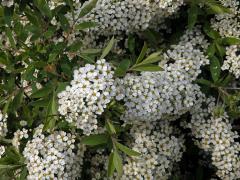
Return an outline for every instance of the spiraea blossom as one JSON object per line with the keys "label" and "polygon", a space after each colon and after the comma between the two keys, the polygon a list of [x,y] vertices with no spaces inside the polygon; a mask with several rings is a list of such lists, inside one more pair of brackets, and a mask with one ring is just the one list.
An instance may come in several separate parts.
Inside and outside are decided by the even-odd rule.
{"label": "spiraea blossom", "polygon": [[69,123],[73,123],[76,127],[82,129],[85,134],[89,135],[92,131],[97,129],[97,116],[101,115],[104,111],[108,104],[115,95],[116,90],[115,89],[113,75],[114,72],[110,64],[103,59],[97,61],[95,65],[88,64],[74,71],[74,78],[71,82],[71,85],[66,88],[66,90],[58,94],[59,100],[59,113],[64,116]]}
{"label": "spiraea blossom", "polygon": [[[212,19],[211,23],[213,28],[219,32],[222,37],[229,37],[240,38],[240,17],[239,19],[240,12],[239,5],[239,1],[233,0],[221,0],[221,2],[225,7],[230,8],[231,12],[232,13],[228,13],[217,15],[214,16],[216,17]],[[239,46],[234,45],[226,48],[226,58],[223,63],[222,70],[228,70],[237,78],[239,78],[240,74],[240,70],[239,53]]]}
{"label": "spiraea blossom", "polygon": [[225,112],[221,115],[215,115],[214,110],[216,106],[213,98],[206,99],[204,96],[201,101],[203,101],[193,108],[191,112],[192,116],[191,122],[187,124],[187,127],[191,129],[192,135],[196,138],[195,141],[196,145],[197,145],[207,153],[211,155],[212,164],[216,167],[217,171],[216,173],[219,178],[224,179],[229,179],[233,180],[235,179],[239,179],[240,175],[240,159],[239,155],[240,151],[240,143],[234,140],[240,137],[237,132],[232,130],[232,126],[228,116]]}
{"label": "spiraea blossom", "polygon": [[221,66],[222,70],[228,70],[233,74],[234,74],[235,77],[238,78],[240,77],[240,46],[234,45],[232,46],[230,46],[226,48],[226,58],[222,67]]}
{"label": "spiraea blossom", "polygon": [[62,131],[56,131],[49,135],[45,135],[42,131],[44,125],[40,125],[39,127],[35,129],[35,132],[33,136],[33,139],[29,141],[24,149],[23,154],[26,159],[27,168],[29,173],[27,177],[28,180],[45,179],[51,179],[74,180],[81,175],[81,165],[82,165],[85,148],[82,144],[76,144],[76,135]]}
{"label": "spiraea blossom", "polygon": [[208,64],[209,61],[202,51],[207,47],[207,42],[197,28],[193,31],[187,31],[178,45],[173,45],[171,49],[165,54],[165,60],[174,60],[174,63],[166,64],[164,66],[164,71],[158,72],[143,72],[140,76],[131,74],[126,75],[123,79],[117,80],[118,91],[116,98],[121,99],[125,102],[126,111],[122,118],[124,121],[135,120],[137,121],[142,120],[155,121],[162,118],[169,118],[176,117],[189,111],[196,102],[200,93],[200,89],[199,86],[192,83],[201,71],[200,68],[203,65]]}
{"label": "spiraea blossom", "polygon": [[148,122],[144,123],[138,123],[134,124],[130,132],[130,136],[134,141],[130,143],[130,147],[142,155],[138,157],[126,157],[125,162],[123,169],[123,174],[122,179],[148,179],[152,180],[159,179],[168,179],[169,175],[170,175],[174,164],[180,161],[184,150],[184,141],[182,136],[175,134],[176,130],[170,125],[169,121],[162,121],[158,123],[152,123]]}
{"label": "spiraea blossom", "polygon": [[22,130],[18,129],[15,133],[14,131],[14,136],[12,140],[12,145],[17,149],[19,149],[20,143],[20,142],[23,138],[26,139],[29,137],[28,132],[28,130],[24,128]]}
{"label": "spiraea blossom", "polygon": [[[97,26],[93,29],[96,34],[106,35],[106,33],[111,34],[117,34],[123,32],[143,31],[156,22],[153,21],[157,20],[159,26],[163,19],[169,16],[178,10],[181,5],[183,5],[183,0],[157,0],[153,1],[147,0],[125,0],[121,1],[109,0],[99,0],[96,6],[92,12],[79,21],[91,21],[97,23]],[[87,0],[86,4],[89,2]],[[85,5],[83,3],[83,8]]]}
{"label": "spiraea blossom", "polygon": [[5,114],[6,115],[2,114],[1,110],[0,112],[0,138],[2,135],[2,137],[6,136],[7,132],[8,132],[7,125],[7,115]]}
{"label": "spiraea blossom", "polygon": [[[122,180],[139,179],[147,179],[151,180],[160,179],[166,179],[170,176],[172,171],[173,165],[180,161],[185,148],[183,136],[178,134],[176,129],[170,125],[169,121],[162,121],[158,123],[151,123],[147,121],[143,123],[141,122],[134,124],[129,134],[128,142],[127,145],[142,155],[135,157],[124,156],[123,161],[124,162],[123,169],[123,174],[120,179]],[[91,167],[89,173],[92,177],[93,180],[98,180],[102,179],[107,180],[106,174],[107,168],[107,157],[101,150],[95,155],[90,157],[89,162],[91,163]],[[115,178],[109,178],[114,179],[118,176],[115,173]]]}
{"label": "spiraea blossom", "polygon": [[240,15],[239,6],[239,1],[235,0],[220,0],[223,5],[231,10],[231,13],[227,13],[215,15],[215,18],[212,19],[211,22],[212,27],[219,32],[221,36],[226,37],[240,37],[240,30],[239,13]]}

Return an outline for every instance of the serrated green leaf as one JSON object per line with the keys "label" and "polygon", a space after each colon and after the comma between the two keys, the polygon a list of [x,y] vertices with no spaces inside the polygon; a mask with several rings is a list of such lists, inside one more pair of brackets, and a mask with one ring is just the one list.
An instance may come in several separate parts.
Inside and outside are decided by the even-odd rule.
{"label": "serrated green leaf", "polygon": [[116,134],[116,130],[113,124],[112,124],[108,119],[106,124],[107,126],[107,130],[108,128],[111,134]]}
{"label": "serrated green leaf", "polygon": [[83,137],[83,140],[82,138],[81,143],[86,145],[93,146],[102,144],[106,144],[108,141],[109,137],[105,134],[95,134],[97,135],[92,135]]}
{"label": "serrated green leaf", "polygon": [[0,170],[5,169],[16,169],[21,167],[25,165],[6,165],[0,164]]}
{"label": "serrated green leaf", "polygon": [[208,56],[209,58],[213,56],[215,54],[216,50],[215,44],[213,43],[211,43],[208,48],[207,51]]}
{"label": "serrated green leaf", "polygon": [[39,98],[44,97],[48,95],[52,92],[53,87],[50,85],[46,85],[46,86],[38,90],[31,95],[32,98]]}
{"label": "serrated green leaf", "polygon": [[52,130],[55,126],[57,118],[58,111],[57,109],[57,105],[56,94],[57,93],[53,92],[52,97],[50,100],[47,108],[46,121],[45,121],[43,130],[45,131],[49,129]]}
{"label": "serrated green leaf", "polygon": [[134,53],[135,51],[135,37],[133,35],[129,35],[128,40],[128,48],[131,53]]}
{"label": "serrated green leaf", "polygon": [[75,52],[79,51],[83,44],[82,41],[78,40],[77,40],[71,44],[68,48],[69,52]]}
{"label": "serrated green leaf", "polygon": [[148,47],[147,48],[147,44],[148,43],[144,42],[144,45],[140,53],[140,54],[137,59],[136,64],[140,63],[143,59],[146,54]]}
{"label": "serrated green leaf", "polygon": [[90,63],[94,64],[95,63],[94,58],[91,57],[91,56],[84,54],[82,54],[78,55],[88,63]]}
{"label": "serrated green leaf", "polygon": [[57,58],[55,58],[59,55],[56,53],[50,53],[48,58],[48,62],[51,63],[55,61],[56,61]]}
{"label": "serrated green leaf", "polygon": [[34,3],[38,9],[39,9],[42,14],[42,15],[46,16],[50,18],[52,18],[52,14],[51,10],[48,5],[48,3],[44,0],[33,0]]}
{"label": "serrated green leaf", "polygon": [[206,85],[210,87],[212,86],[212,82],[208,80],[201,78],[199,79],[197,79],[196,82],[200,84]]}
{"label": "serrated green leaf", "polygon": [[19,91],[15,97],[14,97],[12,105],[13,105],[13,110],[17,110],[21,105],[23,98],[24,92],[22,89],[20,90]]}
{"label": "serrated green leaf", "polygon": [[125,59],[122,61],[121,62],[118,67],[117,67],[115,71],[115,75],[118,77],[123,77],[126,73],[130,65],[130,60],[129,59]]}
{"label": "serrated green leaf", "polygon": [[79,53],[84,54],[97,54],[101,53],[102,50],[100,49],[87,49],[83,50]]}
{"label": "serrated green leaf", "polygon": [[214,55],[211,59],[210,66],[210,70],[212,78],[214,81],[215,82],[217,82],[220,76],[221,68],[221,66],[219,61]]}
{"label": "serrated green leaf", "polygon": [[93,22],[83,22],[79,24],[74,27],[78,30],[80,30],[89,29],[90,28],[98,26],[97,25],[97,23]]}
{"label": "serrated green leaf", "polygon": [[70,27],[70,25],[67,19],[64,15],[60,14],[57,16],[59,17],[59,21],[61,25],[61,28],[65,31],[67,31]]}
{"label": "serrated green leaf", "polygon": [[42,107],[47,107],[49,103],[49,99],[39,99],[41,100],[34,101],[29,103],[29,105],[33,106]]}
{"label": "serrated green leaf", "polygon": [[161,66],[149,64],[145,64],[143,65],[138,65],[131,68],[130,70],[135,71],[154,71],[152,72],[157,71],[161,71],[164,69],[160,67]]}
{"label": "serrated green leaf", "polygon": [[226,37],[222,39],[222,43],[225,45],[240,45],[240,39],[233,37]]}
{"label": "serrated green leaf", "polygon": [[226,52],[225,47],[224,47],[216,42],[215,43],[215,44],[217,51],[221,58],[222,57],[223,58],[225,56]]}
{"label": "serrated green leaf", "polygon": [[13,35],[12,30],[11,32],[10,28],[6,28],[6,31],[5,31],[10,43],[13,48],[16,48],[16,43],[14,38]]}
{"label": "serrated green leaf", "polygon": [[188,28],[191,29],[194,27],[197,21],[198,15],[198,5],[197,5],[193,3],[188,10]]}
{"label": "serrated green leaf", "polygon": [[123,172],[123,165],[122,160],[117,150],[114,150],[113,155],[113,160],[114,166],[116,169],[118,173],[119,178],[122,174]]}
{"label": "serrated green leaf", "polygon": [[133,150],[117,142],[115,142],[116,147],[126,154],[130,156],[140,156],[141,154],[140,153]]}
{"label": "serrated green leaf", "polygon": [[114,45],[115,41],[114,37],[112,37],[112,38],[109,42],[105,49],[104,49],[100,58],[100,59],[104,59],[109,53],[112,49]]}
{"label": "serrated green leaf", "polygon": [[204,31],[210,38],[215,39],[219,39],[221,37],[219,33],[213,29],[212,28],[209,23],[206,23],[203,28]]}
{"label": "serrated green leaf", "polygon": [[98,0],[91,0],[90,2],[85,5],[84,6],[81,10],[79,14],[78,18],[80,18],[84,16],[90,12],[93,8],[95,8],[96,5]]}
{"label": "serrated green leaf", "polygon": [[157,52],[153,53],[150,55],[140,63],[136,65],[138,66],[139,65],[152,64],[156,62],[158,62],[163,59],[161,55],[160,57],[161,52]]}
{"label": "serrated green leaf", "polygon": [[112,151],[109,157],[108,164],[108,177],[111,177],[113,175],[115,168],[113,161],[113,157],[114,153]]}

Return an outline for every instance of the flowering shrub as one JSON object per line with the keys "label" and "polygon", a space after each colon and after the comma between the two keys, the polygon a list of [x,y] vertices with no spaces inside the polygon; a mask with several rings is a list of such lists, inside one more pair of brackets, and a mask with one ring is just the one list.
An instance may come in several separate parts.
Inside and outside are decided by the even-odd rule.
{"label": "flowering shrub", "polygon": [[47,179],[62,180],[99,180],[112,179],[133,180],[198,179],[205,180],[210,179],[235,180],[240,179],[240,122],[240,82],[240,2],[236,0],[57,0],[32,0],[28,1],[16,0],[0,0],[0,180],[43,180]]}

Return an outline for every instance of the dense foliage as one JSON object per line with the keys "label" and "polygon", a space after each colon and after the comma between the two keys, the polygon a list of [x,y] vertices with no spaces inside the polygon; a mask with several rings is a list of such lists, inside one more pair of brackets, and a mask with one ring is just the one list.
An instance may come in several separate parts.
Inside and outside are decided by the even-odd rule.
{"label": "dense foliage", "polygon": [[33,180],[46,179],[67,180],[84,179],[100,180],[107,179],[138,180],[192,179],[203,180],[212,179],[235,180],[240,179],[240,82],[240,2],[236,0],[54,0],[0,0],[0,179]]}

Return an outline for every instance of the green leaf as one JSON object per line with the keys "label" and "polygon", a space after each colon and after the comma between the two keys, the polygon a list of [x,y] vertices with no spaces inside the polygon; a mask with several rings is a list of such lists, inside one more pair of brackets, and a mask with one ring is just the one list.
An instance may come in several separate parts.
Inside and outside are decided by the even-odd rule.
{"label": "green leaf", "polygon": [[226,37],[222,39],[222,43],[225,45],[240,45],[240,39],[232,37]]}
{"label": "green leaf", "polygon": [[225,7],[217,0],[196,0],[199,2],[197,3],[202,3],[209,7],[214,13],[218,14],[227,13],[231,13],[231,10],[230,9]]}
{"label": "green leaf", "polygon": [[51,100],[50,100],[47,108],[47,112],[46,117],[47,115],[46,121],[45,121],[43,130],[45,131],[49,129],[52,130],[55,126],[57,118],[58,111],[57,108],[56,94],[57,93],[53,92]]}
{"label": "green leaf", "polygon": [[191,29],[194,27],[197,21],[198,15],[198,5],[197,5],[194,3],[193,2],[188,10],[188,28]]}
{"label": "green leaf", "polygon": [[219,14],[227,13],[231,13],[231,10],[230,9],[223,6],[219,3],[220,4],[210,4],[208,5],[214,13]]}
{"label": "green leaf", "polygon": [[91,57],[85,54],[80,54],[79,56],[83,59],[88,63],[90,63],[94,64],[95,63],[94,58]]}
{"label": "green leaf", "polygon": [[84,16],[90,12],[93,8],[95,8],[96,5],[98,0],[91,0],[90,2],[85,5],[84,6],[81,10],[79,14],[78,18],[80,18]]}
{"label": "green leaf", "polygon": [[70,25],[67,19],[63,14],[59,14],[58,17],[60,18],[58,18],[61,25],[61,28],[65,31],[67,31],[70,27]]}
{"label": "green leaf", "polygon": [[116,169],[118,173],[119,178],[122,174],[123,170],[123,165],[122,160],[120,156],[121,155],[119,155],[117,150],[114,150],[113,155],[113,160],[114,166]]}
{"label": "green leaf", "polygon": [[128,40],[128,48],[131,53],[134,53],[135,51],[135,37],[133,35],[129,35]]}
{"label": "green leaf", "polygon": [[100,59],[104,59],[109,53],[112,49],[114,45],[115,41],[114,37],[112,37],[112,38],[106,47],[103,51],[101,56]]}
{"label": "green leaf", "polygon": [[204,31],[210,38],[215,39],[219,39],[221,37],[219,33],[213,29],[212,28],[209,23],[206,23],[203,28]]}
{"label": "green leaf", "polygon": [[210,66],[210,70],[212,78],[214,81],[215,82],[217,82],[220,76],[221,70],[221,66],[219,61],[214,55],[211,59]]}
{"label": "green leaf", "polygon": [[220,56],[221,57],[223,58],[225,56],[226,52],[225,48],[221,45],[216,42],[215,41],[215,45],[217,49],[218,53]]}
{"label": "green leaf", "polygon": [[50,63],[56,61],[57,58],[55,58],[59,55],[55,53],[50,53],[48,59],[49,64]]}
{"label": "green leaf", "polygon": [[69,85],[69,82],[59,82],[58,85],[56,92],[57,94],[65,90],[67,85]]}
{"label": "green leaf", "polygon": [[147,48],[147,44],[148,43],[144,42],[144,45],[142,49],[138,58],[137,59],[136,64],[140,63],[143,59],[146,54],[148,47]]}
{"label": "green leaf", "polygon": [[153,53],[150,55],[140,63],[137,65],[153,64],[151,63],[160,62],[158,61],[162,60],[162,56],[160,56],[161,52],[156,52],[154,53]]}
{"label": "green leaf", "polygon": [[28,173],[28,169],[25,167],[24,167],[21,172],[19,180],[26,180],[27,178]]}
{"label": "green leaf", "polygon": [[116,147],[126,154],[130,156],[140,156],[141,154],[140,153],[133,150],[117,142],[115,142]]}
{"label": "green leaf", "polygon": [[83,22],[79,24],[74,27],[78,30],[80,30],[89,29],[90,28],[98,26],[97,25],[97,23],[93,22]]}
{"label": "green leaf", "polygon": [[11,30],[9,29],[11,28],[6,28],[6,34],[12,47],[15,48],[16,48],[16,43]]}
{"label": "green leaf", "polygon": [[34,101],[29,103],[29,105],[39,107],[47,107],[49,103],[49,99],[39,99],[41,100]]}
{"label": "green leaf", "polygon": [[119,66],[117,67],[115,71],[115,75],[118,77],[123,77],[126,73],[130,65],[130,60],[128,59],[124,59],[124,60],[120,62]]}
{"label": "green leaf", "polygon": [[138,65],[131,68],[130,70],[135,71],[154,71],[152,72],[157,71],[161,71],[164,69],[160,67],[161,66],[149,64],[145,64],[143,65]]}
{"label": "green leaf", "polygon": [[108,174],[107,172],[109,178],[110,177],[113,175],[115,168],[113,161],[113,157],[114,153],[112,151],[109,157],[108,164]]}
{"label": "green leaf", "polygon": [[9,106],[12,101],[12,100],[13,99],[9,98],[4,106],[3,111],[2,110],[3,114],[7,114],[9,107]]}
{"label": "green leaf", "polygon": [[213,56],[215,54],[216,50],[215,44],[213,43],[211,43],[208,48],[207,51],[208,56],[209,58]]}
{"label": "green leaf", "polygon": [[223,86],[227,86],[233,79],[233,78],[231,74],[229,74],[225,77],[227,78],[224,78],[221,82],[222,87]]}
{"label": "green leaf", "polygon": [[205,85],[211,87],[212,86],[212,82],[208,80],[201,78],[196,80],[197,83]]}
{"label": "green leaf", "polygon": [[111,120],[107,120],[106,126],[107,124],[107,130],[108,128],[111,134],[116,134],[116,130],[114,126],[110,121]]}
{"label": "green leaf", "polygon": [[49,7],[47,2],[44,0],[33,0],[34,3],[38,9],[39,9],[42,14],[42,15],[46,16],[50,18],[52,18],[52,13]]}
{"label": "green leaf", "polygon": [[68,48],[69,52],[78,52],[76,51],[80,50],[80,48],[81,48],[83,44],[82,41],[78,40],[77,40],[71,44]]}
{"label": "green leaf", "polygon": [[32,98],[39,98],[44,97],[50,94],[51,93],[53,88],[52,85],[48,84],[50,85],[47,85],[44,87],[38,90],[31,95]]}
{"label": "green leaf", "polygon": [[13,105],[13,110],[17,110],[21,105],[23,98],[24,92],[21,88],[21,90],[19,90],[18,94],[14,97],[12,105]]}
{"label": "green leaf", "polygon": [[11,26],[11,22],[14,12],[14,7],[4,7],[4,20],[7,25]]}
{"label": "green leaf", "polygon": [[6,165],[0,164],[0,170],[5,169],[17,169],[25,165]]}
{"label": "green leaf", "polygon": [[83,138],[81,142],[86,145],[93,146],[102,144],[106,144],[108,142],[109,138],[106,134],[95,134],[97,135],[92,135],[84,137]]}
{"label": "green leaf", "polygon": [[79,53],[84,54],[98,54],[103,50],[99,49],[85,49],[87,50],[83,50]]}

